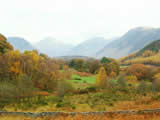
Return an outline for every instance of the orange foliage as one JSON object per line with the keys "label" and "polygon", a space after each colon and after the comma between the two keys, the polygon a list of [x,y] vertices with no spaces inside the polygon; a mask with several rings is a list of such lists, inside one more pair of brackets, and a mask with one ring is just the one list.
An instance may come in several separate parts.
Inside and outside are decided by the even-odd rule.
{"label": "orange foliage", "polygon": [[109,76],[110,78],[115,79],[116,79],[116,73],[115,72],[111,72]]}
{"label": "orange foliage", "polygon": [[50,94],[49,93],[45,91],[40,91],[42,92],[36,92],[35,94],[39,96],[49,96]]}
{"label": "orange foliage", "polygon": [[127,68],[127,74],[132,76],[136,76],[138,80],[145,79],[147,77],[148,73],[149,72],[147,67],[145,65],[141,64],[135,64],[131,65],[131,66]]}

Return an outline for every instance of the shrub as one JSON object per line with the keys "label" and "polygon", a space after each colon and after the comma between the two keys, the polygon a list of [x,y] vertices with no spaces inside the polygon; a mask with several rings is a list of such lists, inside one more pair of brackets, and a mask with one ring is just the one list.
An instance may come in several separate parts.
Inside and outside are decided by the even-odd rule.
{"label": "shrub", "polygon": [[151,98],[154,100],[160,100],[160,95],[156,95]]}
{"label": "shrub", "polygon": [[132,75],[130,76],[126,76],[125,78],[128,82],[137,83],[137,77]]}
{"label": "shrub", "polygon": [[127,73],[126,71],[127,75],[132,76],[136,76],[138,80],[146,79],[148,77],[149,71],[149,70],[145,65],[141,64],[135,64],[131,65],[131,66],[127,68]]}
{"label": "shrub", "polygon": [[69,107],[73,109],[76,109],[76,106],[70,103],[72,102],[69,101],[61,101],[63,102],[58,102],[56,105],[57,108],[65,107]]}
{"label": "shrub", "polygon": [[73,92],[74,89],[72,85],[71,81],[66,80],[63,80],[59,81],[57,88],[56,93],[58,96],[64,96],[65,94],[65,93],[69,92]]}
{"label": "shrub", "polygon": [[107,81],[107,85],[106,88],[108,92],[116,92],[117,88],[117,83],[113,80],[111,79]]}
{"label": "shrub", "polygon": [[74,78],[74,80],[83,80],[80,78],[76,78],[78,77]]}
{"label": "shrub", "polygon": [[127,86],[126,80],[123,78],[126,76],[123,75],[121,76],[120,76],[117,82],[118,86],[119,89],[122,90],[126,90]]}
{"label": "shrub", "polygon": [[98,87],[92,86],[87,88],[89,92],[96,92],[97,88]]}
{"label": "shrub", "polygon": [[88,89],[80,89],[78,92],[78,94],[88,94]]}
{"label": "shrub", "polygon": [[147,92],[149,89],[149,87],[145,81],[141,81],[141,82],[138,87],[138,89],[137,87],[138,92],[143,94]]}

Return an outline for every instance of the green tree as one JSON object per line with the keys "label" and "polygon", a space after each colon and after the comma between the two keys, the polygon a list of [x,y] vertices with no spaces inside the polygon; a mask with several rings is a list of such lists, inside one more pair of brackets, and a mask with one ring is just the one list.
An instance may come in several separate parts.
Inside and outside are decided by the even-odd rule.
{"label": "green tree", "polygon": [[112,60],[108,59],[110,58],[104,57],[100,60],[101,64],[108,63],[112,62]]}

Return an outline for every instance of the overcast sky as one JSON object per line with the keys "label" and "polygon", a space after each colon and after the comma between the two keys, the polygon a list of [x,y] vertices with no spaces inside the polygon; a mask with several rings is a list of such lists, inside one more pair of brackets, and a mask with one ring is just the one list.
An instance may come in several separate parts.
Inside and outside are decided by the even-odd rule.
{"label": "overcast sky", "polygon": [[89,38],[96,37],[103,37],[107,38],[116,37],[122,35],[130,29],[135,27],[142,26],[156,27],[160,27],[160,0],[0,0],[0,32],[6,36],[19,36],[25,38],[31,42],[35,42],[40,40],[46,37],[53,37],[57,39],[66,43],[70,43],[75,44],[85,40]]}

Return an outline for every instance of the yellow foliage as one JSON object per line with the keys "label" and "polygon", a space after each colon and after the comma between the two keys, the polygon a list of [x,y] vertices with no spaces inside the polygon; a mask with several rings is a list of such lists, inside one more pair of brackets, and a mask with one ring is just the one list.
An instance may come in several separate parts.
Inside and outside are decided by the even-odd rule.
{"label": "yellow foliage", "polygon": [[150,64],[159,65],[160,63],[160,53],[156,53],[158,54],[152,56],[146,57],[142,57],[142,56],[134,58],[134,59],[127,60],[122,63],[124,64],[138,64],[136,63],[143,64]]}
{"label": "yellow foliage", "polygon": [[14,62],[12,66],[10,68],[10,72],[11,72],[17,75],[21,74],[22,72],[20,68],[20,62],[18,61],[16,62]]}
{"label": "yellow foliage", "polygon": [[108,79],[106,72],[104,68],[105,67],[101,67],[97,76],[96,77],[96,81],[98,86],[100,87],[104,87],[105,86]]}
{"label": "yellow foliage", "polygon": [[134,83],[138,83],[138,81],[137,77],[132,75],[133,76],[126,76],[125,79],[126,80],[129,82]]}
{"label": "yellow foliage", "polygon": [[110,78],[115,79],[116,79],[116,73],[112,71],[109,76]]}
{"label": "yellow foliage", "polygon": [[159,73],[154,76],[155,80],[154,82],[158,85],[160,85],[160,73]]}
{"label": "yellow foliage", "polygon": [[157,53],[155,53],[150,50],[146,50],[142,55],[144,57],[149,57],[155,55]]}

